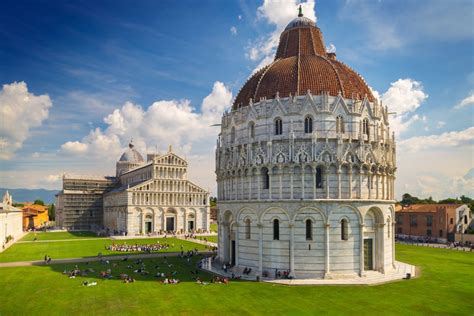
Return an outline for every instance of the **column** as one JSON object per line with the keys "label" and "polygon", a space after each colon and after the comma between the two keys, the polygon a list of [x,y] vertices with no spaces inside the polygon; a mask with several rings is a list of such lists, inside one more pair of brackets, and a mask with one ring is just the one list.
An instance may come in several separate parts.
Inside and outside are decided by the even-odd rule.
{"label": "column", "polygon": [[242,171],[240,179],[241,185],[241,193],[240,200],[244,200],[244,181],[245,177],[244,172],[246,171]]}
{"label": "column", "polygon": [[330,169],[331,168],[327,167],[325,169],[326,173],[325,171],[325,178],[326,198],[329,199],[329,173]]}
{"label": "column", "polygon": [[374,174],[376,181],[376,191],[375,198],[378,199],[379,199],[379,187],[380,177],[380,173],[378,172]]}
{"label": "column", "polygon": [[268,168],[269,182],[269,188],[268,193],[269,191],[268,195],[269,193],[268,199],[272,199],[272,189],[273,185],[272,187],[273,173],[273,168],[271,167]]}
{"label": "column", "polygon": [[278,170],[279,174],[279,199],[282,199],[282,168],[280,165]]}
{"label": "column", "polygon": [[395,261],[395,220],[396,219],[392,218],[392,224],[391,222],[392,228],[392,235],[391,233],[392,241],[392,265],[394,269],[396,268]]}
{"label": "column", "polygon": [[294,277],[294,224],[292,223],[289,224],[290,234],[290,243],[289,248],[290,254],[290,276]]}
{"label": "column", "polygon": [[363,171],[361,167],[359,170],[359,182],[358,193],[359,199],[362,199],[362,179]]}
{"label": "column", "polygon": [[359,276],[361,277],[365,276],[364,263],[364,224],[360,224],[360,243],[359,247],[360,249],[359,253],[360,257],[360,272]]}
{"label": "column", "polygon": [[312,168],[313,172],[313,199],[316,199],[317,198],[316,191],[316,178],[317,168],[313,166]]}
{"label": "column", "polygon": [[294,198],[293,193],[293,168],[291,168],[290,171],[290,199],[293,199]]}
{"label": "column", "polygon": [[329,242],[329,234],[330,224],[325,224],[325,266],[325,278],[329,276],[330,270],[329,247],[330,243]]}
{"label": "column", "polygon": [[367,174],[368,186],[368,199],[371,199],[372,183],[373,185],[372,177],[373,175],[371,171],[370,170]]}
{"label": "column", "polygon": [[349,165],[348,171],[349,191],[349,199],[352,199],[352,165]]}
{"label": "column", "polygon": [[302,166],[301,171],[301,183],[302,193],[301,198],[304,199],[305,197],[305,189],[304,176],[305,172],[304,170],[305,166]]}
{"label": "column", "polygon": [[252,172],[253,172],[251,168],[249,171],[248,178],[247,176],[248,180],[248,185],[249,189],[248,196],[248,200],[251,200],[252,198],[251,194],[252,190]]}
{"label": "column", "polygon": [[260,200],[261,182],[260,184],[261,180],[261,169],[258,169],[257,174],[257,199]]}
{"label": "column", "polygon": [[337,169],[338,185],[338,195],[337,193],[338,199],[341,199],[341,168],[340,165]]}
{"label": "column", "polygon": [[235,222],[235,266],[238,266],[239,264],[239,226],[240,226],[238,222]]}
{"label": "column", "polygon": [[261,278],[263,271],[263,225],[259,223],[257,226],[259,230],[259,257],[258,270],[258,274]]}

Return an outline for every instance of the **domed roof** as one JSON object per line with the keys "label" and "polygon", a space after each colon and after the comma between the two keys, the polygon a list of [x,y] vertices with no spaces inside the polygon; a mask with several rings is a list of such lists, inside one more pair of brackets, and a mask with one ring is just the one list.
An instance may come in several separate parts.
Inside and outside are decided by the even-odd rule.
{"label": "domed roof", "polygon": [[247,81],[239,92],[233,104],[233,110],[248,105],[251,98],[257,102],[262,98],[274,99],[278,92],[280,98],[306,94],[308,90],[313,94],[327,93],[333,96],[341,95],[345,98],[363,99],[366,95],[369,101],[375,101],[371,91],[361,76],[336,58],[335,53],[327,53],[325,47],[322,33],[313,21],[303,16],[300,10],[299,17],[291,21],[281,35],[280,40],[274,62],[253,74]]}
{"label": "domed roof", "polygon": [[140,163],[144,162],[143,158],[139,152],[133,148],[134,146],[132,142],[129,143],[129,148],[124,152],[120,158],[120,162]]}

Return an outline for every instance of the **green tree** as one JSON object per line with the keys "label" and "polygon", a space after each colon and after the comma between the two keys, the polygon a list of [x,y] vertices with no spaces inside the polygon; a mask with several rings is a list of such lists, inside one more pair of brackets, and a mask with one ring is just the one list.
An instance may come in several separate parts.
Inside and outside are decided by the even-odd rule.
{"label": "green tree", "polygon": [[37,199],[33,202],[35,203],[33,204],[40,205],[44,206],[45,204],[43,203],[45,202],[39,199]]}
{"label": "green tree", "polygon": [[215,197],[210,197],[210,205],[211,207],[215,207],[217,203],[217,198]]}
{"label": "green tree", "polygon": [[49,208],[48,211],[49,219],[50,221],[54,221],[55,219],[55,205],[56,204],[52,203]]}

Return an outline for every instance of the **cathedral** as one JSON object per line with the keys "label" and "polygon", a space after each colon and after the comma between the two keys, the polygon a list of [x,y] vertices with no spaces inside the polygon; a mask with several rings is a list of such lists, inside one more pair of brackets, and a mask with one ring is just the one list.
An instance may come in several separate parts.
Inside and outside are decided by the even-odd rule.
{"label": "cathedral", "polygon": [[131,142],[128,148],[122,155],[116,165],[116,177],[95,177],[64,175],[63,180],[63,189],[57,196],[57,220],[59,226],[70,229],[81,229],[104,230],[110,234],[141,235],[145,234],[198,232],[209,230],[210,215],[209,192],[187,179],[188,165],[186,160],[173,153],[171,146],[166,154],[148,154],[146,162]]}
{"label": "cathedral", "polygon": [[291,278],[311,278],[330,279],[350,277],[363,277],[369,270],[382,274],[396,270],[394,239],[394,186],[396,166],[396,150],[394,136],[389,127],[387,107],[374,97],[368,85],[360,75],[336,57],[335,53],[327,52],[322,33],[314,21],[305,17],[301,12],[282,32],[274,61],[253,74],[242,87],[235,99],[231,111],[224,113],[216,151],[216,171],[218,187],[219,229],[218,261],[230,265],[239,273],[246,268],[261,277],[272,276],[275,271],[286,271]]}

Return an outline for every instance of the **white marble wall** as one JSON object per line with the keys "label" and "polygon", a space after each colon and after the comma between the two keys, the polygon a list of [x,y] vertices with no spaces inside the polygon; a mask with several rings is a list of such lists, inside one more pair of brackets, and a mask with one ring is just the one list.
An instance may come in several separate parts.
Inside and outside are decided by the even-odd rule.
{"label": "white marble wall", "polygon": [[[370,238],[374,240],[374,270],[382,272],[393,267],[393,204],[386,202],[365,201],[323,200],[318,202],[288,201],[283,203],[265,202],[242,203],[224,202],[219,203],[219,250],[218,257],[223,263],[232,261],[230,246],[232,239],[236,245],[236,264],[241,268],[250,267],[259,274],[265,271],[273,276],[275,269],[291,271],[296,277],[341,277],[345,275],[364,274],[363,238]],[[341,240],[341,219],[348,220],[348,240]],[[273,219],[278,219],[280,223],[279,240],[273,240]],[[312,220],[312,240],[306,240],[306,219]],[[251,239],[247,239],[246,219],[250,219]]]}

